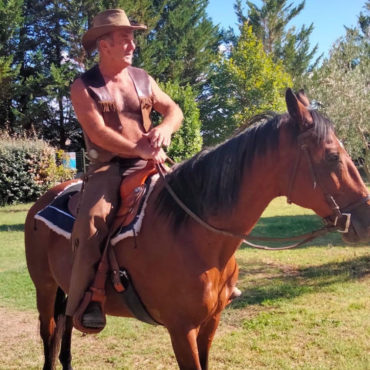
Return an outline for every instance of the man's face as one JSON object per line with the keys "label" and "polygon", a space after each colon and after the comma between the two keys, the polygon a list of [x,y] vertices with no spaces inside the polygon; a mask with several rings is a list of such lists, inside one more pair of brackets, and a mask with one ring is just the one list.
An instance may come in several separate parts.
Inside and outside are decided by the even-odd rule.
{"label": "man's face", "polygon": [[123,30],[113,31],[111,35],[111,42],[108,42],[109,46],[107,50],[112,58],[121,60],[123,62],[128,65],[132,65],[133,54],[136,46],[134,42],[134,38],[133,31]]}

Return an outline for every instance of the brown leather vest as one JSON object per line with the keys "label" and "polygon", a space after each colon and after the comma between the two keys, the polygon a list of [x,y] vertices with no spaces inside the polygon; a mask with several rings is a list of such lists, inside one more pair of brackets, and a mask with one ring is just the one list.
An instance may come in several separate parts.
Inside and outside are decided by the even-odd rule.
{"label": "brown leather vest", "polygon": [[[115,131],[121,133],[122,125],[117,109],[115,101],[111,96],[106,86],[105,81],[99,69],[98,65],[95,66],[81,75],[81,78],[85,85],[90,95],[97,103],[106,125]],[[139,68],[129,66],[127,69],[133,82],[140,101],[142,116],[142,123],[145,132],[149,131],[151,127],[150,113],[152,109],[152,94],[150,81],[147,72]],[[108,151],[94,144],[84,131],[86,147],[88,156],[91,162],[97,163],[102,162],[108,162],[118,155]]]}

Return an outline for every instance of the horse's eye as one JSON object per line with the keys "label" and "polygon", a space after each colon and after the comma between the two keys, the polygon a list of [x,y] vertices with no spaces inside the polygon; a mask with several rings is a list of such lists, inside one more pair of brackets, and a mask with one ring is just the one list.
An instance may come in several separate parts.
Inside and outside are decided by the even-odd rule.
{"label": "horse's eye", "polygon": [[330,152],[326,154],[326,159],[329,163],[336,164],[340,161],[340,156],[338,152]]}

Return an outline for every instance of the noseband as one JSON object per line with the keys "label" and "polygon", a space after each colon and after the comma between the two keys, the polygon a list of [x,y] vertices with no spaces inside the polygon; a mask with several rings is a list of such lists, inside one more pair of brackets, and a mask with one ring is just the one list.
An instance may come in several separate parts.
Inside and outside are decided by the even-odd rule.
{"label": "noseband", "polygon": [[[305,142],[307,137],[311,134],[311,128],[298,136],[298,143],[300,146],[300,150],[293,168],[291,179],[288,189],[287,202],[292,204],[291,196],[297,173],[298,168],[301,161],[301,153],[303,153],[308,162],[313,182],[314,189],[319,185],[323,191],[327,202],[333,214],[324,218],[325,226],[321,228],[305,234],[285,238],[267,237],[254,236],[234,233],[229,231],[217,228],[207,223],[186,206],[169,185],[165,176],[165,172],[161,166],[157,164],[156,167],[163,181],[165,187],[175,201],[185,213],[205,228],[212,232],[231,237],[243,240],[244,243],[256,249],[271,250],[285,250],[295,248],[326,234],[333,231],[337,231],[341,233],[348,233],[351,221],[351,211],[355,209],[370,200],[370,195],[369,195],[354,203],[346,207],[342,210],[335,201],[334,197],[324,190],[323,185],[318,182],[311,155],[308,146]],[[254,243],[251,241],[280,242],[295,241],[300,240],[296,243],[280,247],[271,247]],[[166,159],[172,164],[175,163],[169,158]]]}

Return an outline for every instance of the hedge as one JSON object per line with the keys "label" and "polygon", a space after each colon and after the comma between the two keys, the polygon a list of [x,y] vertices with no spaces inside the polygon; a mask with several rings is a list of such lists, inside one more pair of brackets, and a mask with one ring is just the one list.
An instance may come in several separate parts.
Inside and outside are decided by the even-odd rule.
{"label": "hedge", "polygon": [[50,187],[57,183],[74,177],[74,170],[66,169],[60,163],[63,156],[63,151],[57,151],[45,142],[39,139],[13,138],[2,135],[0,137],[0,205],[30,202],[35,200]]}

